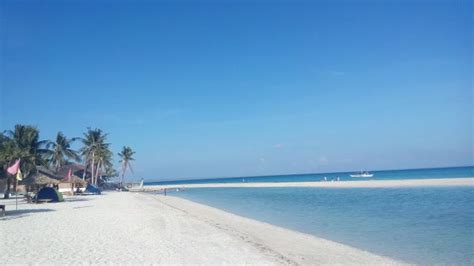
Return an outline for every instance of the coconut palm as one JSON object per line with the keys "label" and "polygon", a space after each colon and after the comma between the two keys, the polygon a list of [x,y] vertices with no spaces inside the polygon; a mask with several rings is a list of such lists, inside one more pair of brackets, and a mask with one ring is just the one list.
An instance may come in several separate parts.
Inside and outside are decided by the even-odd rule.
{"label": "coconut palm", "polygon": [[98,173],[97,177],[98,183],[99,185],[110,180],[111,178],[119,176],[119,175],[118,171],[113,168],[113,165],[109,166],[105,166],[101,165],[100,170]]}
{"label": "coconut palm", "polygon": [[68,160],[72,160],[77,162],[80,161],[80,157],[77,151],[71,149],[71,144],[79,138],[74,138],[68,139],[62,132],[58,132],[56,137],[56,141],[47,143],[46,147],[50,152],[47,157],[47,159],[51,167],[52,167],[57,171],[63,166],[68,163]]}
{"label": "coconut palm", "polygon": [[121,186],[123,185],[125,173],[128,167],[133,173],[130,162],[134,160],[134,158],[132,157],[135,153],[130,147],[126,146],[125,145],[120,153],[118,153],[118,154],[121,159],[119,162],[121,163]]}
{"label": "coconut palm", "polygon": [[[15,125],[14,130],[5,131],[5,135],[13,141],[15,157],[21,158],[21,169],[24,174],[27,175],[32,172],[36,172],[36,165],[42,165],[46,166],[46,162],[45,158],[49,155],[50,151],[44,147],[50,141],[46,140],[39,140],[39,132],[37,128],[29,125]],[[12,164],[12,161],[8,162]]]}
{"label": "coconut palm", "polygon": [[0,133],[0,167],[3,167],[3,169],[6,169],[10,163],[19,158],[20,154],[18,149],[16,149],[14,141],[3,133]]}
{"label": "coconut palm", "polygon": [[19,158],[20,156],[19,150],[17,149],[13,140],[2,133],[0,136],[0,178],[5,178],[7,182],[7,190],[4,196],[5,200],[9,198],[11,184],[12,178],[6,171],[10,164]]}
{"label": "coconut palm", "polygon": [[[84,135],[82,141],[84,146],[80,151],[84,158],[84,162],[86,166],[90,166],[91,172],[90,170],[91,176],[91,183],[97,184],[96,175],[95,169],[97,169],[96,164],[101,161],[100,158],[104,158],[105,155],[109,149],[110,144],[105,142],[108,134],[104,133],[101,129],[92,129],[88,128],[88,131]],[[85,170],[84,172],[83,180],[85,177]]]}
{"label": "coconut palm", "polygon": [[[41,165],[46,165],[46,161],[44,158],[49,154],[48,150],[44,148],[48,141],[44,140],[39,141],[39,132],[37,128],[29,125],[24,125],[16,124],[13,130],[8,130],[4,132],[4,136],[2,138],[2,148],[0,154],[1,160],[5,164],[3,168],[12,164],[16,159],[21,159],[20,169],[26,177],[31,173],[36,172],[36,166]],[[7,198],[10,190],[10,184],[12,177],[7,175]]]}
{"label": "coconut palm", "polygon": [[103,181],[107,181],[114,177],[120,176],[119,175],[119,174],[117,170],[112,167],[109,167],[105,169],[105,172],[103,176],[102,175]]}
{"label": "coconut palm", "polygon": [[113,161],[112,163],[113,158],[113,154],[110,150],[108,146],[102,145],[95,154],[97,159],[95,176],[96,180],[96,183],[100,183],[98,182],[104,180],[99,180],[99,178],[102,178],[106,172],[107,169],[113,167]]}

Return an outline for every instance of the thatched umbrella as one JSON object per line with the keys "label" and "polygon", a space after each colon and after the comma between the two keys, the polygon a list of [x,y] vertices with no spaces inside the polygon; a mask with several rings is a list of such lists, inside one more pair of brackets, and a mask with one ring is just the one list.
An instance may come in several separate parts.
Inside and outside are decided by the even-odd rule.
{"label": "thatched umbrella", "polygon": [[56,185],[60,183],[60,181],[56,179],[51,178],[45,175],[40,173],[35,173],[37,174],[33,174],[21,181],[21,183],[33,188],[34,191],[38,191],[40,187],[51,184]]}

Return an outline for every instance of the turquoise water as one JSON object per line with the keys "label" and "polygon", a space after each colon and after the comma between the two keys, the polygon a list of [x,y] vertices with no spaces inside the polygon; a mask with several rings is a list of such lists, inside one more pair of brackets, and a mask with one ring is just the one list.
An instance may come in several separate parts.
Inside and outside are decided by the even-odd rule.
{"label": "turquoise water", "polygon": [[471,187],[418,187],[416,188],[256,188],[211,188],[189,189],[183,192],[174,192],[173,195],[222,209],[236,214],[342,243],[378,254],[387,256],[407,262],[426,265],[440,264],[459,265],[474,265],[474,192]]}
{"label": "turquoise water", "polygon": [[[221,183],[250,182],[293,182],[316,181],[320,181],[325,177],[329,180],[340,178],[340,180],[376,180],[399,179],[415,179],[438,178],[449,178],[470,177],[474,177],[474,166],[468,166],[466,167],[432,168],[424,169],[395,170],[375,171],[369,171],[374,174],[374,178],[351,178],[350,176],[353,172],[324,173],[312,174],[287,175],[267,176],[245,177],[221,178],[204,179],[182,180],[169,181],[149,182],[145,182],[145,185],[183,184]],[[361,169],[365,171],[370,169]]]}

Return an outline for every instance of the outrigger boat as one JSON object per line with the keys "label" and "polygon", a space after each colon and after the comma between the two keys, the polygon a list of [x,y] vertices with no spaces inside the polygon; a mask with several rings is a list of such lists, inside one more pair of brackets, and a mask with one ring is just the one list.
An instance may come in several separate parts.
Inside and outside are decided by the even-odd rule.
{"label": "outrigger boat", "polygon": [[375,175],[368,172],[362,172],[361,170],[361,172],[354,174],[349,175],[354,178],[369,178],[374,176]]}

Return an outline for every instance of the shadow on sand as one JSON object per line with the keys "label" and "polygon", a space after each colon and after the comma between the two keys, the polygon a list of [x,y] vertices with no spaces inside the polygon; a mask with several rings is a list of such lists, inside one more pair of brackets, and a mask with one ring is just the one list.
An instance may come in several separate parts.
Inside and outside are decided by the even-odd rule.
{"label": "shadow on sand", "polygon": [[78,202],[89,201],[90,199],[84,197],[78,198],[80,197],[77,197],[73,198],[67,198],[66,197],[65,202]]}
{"label": "shadow on sand", "polygon": [[56,210],[48,209],[25,209],[21,210],[7,210],[4,217],[0,217],[0,221],[3,220],[10,220],[28,216],[29,214],[36,213],[49,212],[54,211]]}

